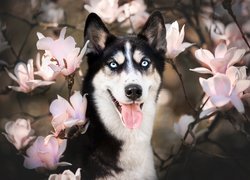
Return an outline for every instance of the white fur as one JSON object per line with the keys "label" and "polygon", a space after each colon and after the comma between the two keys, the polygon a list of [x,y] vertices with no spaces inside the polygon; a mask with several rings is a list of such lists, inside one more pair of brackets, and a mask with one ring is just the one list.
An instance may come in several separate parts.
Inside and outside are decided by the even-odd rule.
{"label": "white fur", "polygon": [[133,66],[132,63],[132,59],[131,48],[131,44],[128,42],[126,42],[125,45],[125,55],[128,62],[127,61],[128,67],[130,70],[131,70]]}
{"label": "white fur", "polygon": [[[112,177],[107,178],[112,179],[126,180],[130,179],[137,180],[151,180],[156,179],[156,174],[154,166],[152,149],[150,142],[152,134],[154,115],[155,117],[156,98],[160,83],[160,77],[156,70],[152,71],[150,74],[144,75],[132,69],[132,55],[130,49],[131,45],[127,42],[125,46],[126,52],[125,56],[128,60],[130,56],[130,69],[128,72],[123,72],[118,75],[114,75],[107,73],[108,69],[101,70],[96,74],[93,80],[93,84],[95,88],[94,93],[95,101],[102,121],[111,134],[124,142],[119,160],[119,165],[124,171]],[[118,101],[124,103],[128,103],[129,99],[124,95],[124,89],[126,85],[133,82],[142,85],[143,93],[139,101],[144,103],[142,111],[143,113],[143,120],[140,128],[136,129],[128,129],[123,125],[119,114],[109,95],[107,89],[109,89]]]}

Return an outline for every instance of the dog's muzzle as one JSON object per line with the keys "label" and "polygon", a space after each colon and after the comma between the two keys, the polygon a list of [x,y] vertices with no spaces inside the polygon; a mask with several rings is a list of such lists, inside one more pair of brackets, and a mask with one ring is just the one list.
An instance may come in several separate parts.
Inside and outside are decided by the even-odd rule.
{"label": "dog's muzzle", "polygon": [[142,89],[139,85],[133,84],[131,84],[125,87],[125,94],[131,101],[130,103],[126,104],[120,102],[113,96],[112,92],[108,89],[108,93],[109,93],[112,100],[120,117],[122,122],[125,127],[131,129],[135,129],[140,127],[142,122],[142,111],[143,103],[140,102],[140,103],[136,101],[142,96]]}
{"label": "dog's muzzle", "polygon": [[134,101],[138,99],[142,96],[142,89],[140,85],[134,84],[130,84],[126,86],[125,88],[125,92],[126,98],[127,96],[130,100]]}

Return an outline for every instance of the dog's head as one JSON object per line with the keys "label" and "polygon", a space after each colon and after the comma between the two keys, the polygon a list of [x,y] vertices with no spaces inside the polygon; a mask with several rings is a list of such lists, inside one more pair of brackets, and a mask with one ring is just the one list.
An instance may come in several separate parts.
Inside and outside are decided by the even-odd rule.
{"label": "dog's head", "polygon": [[144,111],[151,111],[150,107],[155,105],[161,82],[162,75],[164,68],[164,57],[166,46],[166,32],[163,18],[159,12],[156,12],[151,15],[141,31],[138,35],[132,35],[117,37],[109,32],[102,21],[96,14],[92,13],[87,17],[84,35],[85,41],[89,40],[87,57],[89,68],[86,76],[85,81],[91,82],[89,85],[93,86],[93,92],[87,92],[92,94],[98,110],[110,117],[115,116],[119,116],[124,126],[130,129],[139,128],[142,122]]}

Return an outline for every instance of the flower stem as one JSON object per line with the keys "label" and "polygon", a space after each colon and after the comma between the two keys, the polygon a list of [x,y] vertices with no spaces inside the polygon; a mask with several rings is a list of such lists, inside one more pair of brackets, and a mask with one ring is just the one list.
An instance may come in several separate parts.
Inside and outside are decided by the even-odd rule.
{"label": "flower stem", "polygon": [[72,90],[74,83],[74,79],[75,73],[71,73],[73,74],[68,75],[66,78],[68,85],[68,100],[70,98]]}

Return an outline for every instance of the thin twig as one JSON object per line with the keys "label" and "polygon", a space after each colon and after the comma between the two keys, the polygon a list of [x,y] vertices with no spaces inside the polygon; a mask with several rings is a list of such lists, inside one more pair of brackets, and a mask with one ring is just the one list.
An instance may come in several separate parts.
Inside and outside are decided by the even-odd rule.
{"label": "thin twig", "polygon": [[71,73],[73,74],[68,75],[66,78],[68,85],[68,100],[70,98],[72,91],[72,90],[74,83],[74,79],[75,73]]}
{"label": "thin twig", "polygon": [[244,112],[242,115],[244,119],[248,122],[250,122],[250,121],[246,114]]}
{"label": "thin twig", "polygon": [[[199,110],[199,111],[203,111],[202,110],[210,98],[209,96],[200,107]],[[205,94],[206,93],[202,94],[205,95]]]}
{"label": "thin twig", "polygon": [[162,162],[167,161],[165,160],[159,156],[157,152],[156,152],[154,148],[151,149],[153,149],[153,153],[156,158],[162,163]]}
{"label": "thin twig", "polygon": [[15,59],[18,59],[18,56],[12,45],[10,40],[8,38],[5,31],[1,31],[4,33],[2,33],[4,38],[8,43],[11,51],[12,53],[15,57]]}
{"label": "thin twig", "polygon": [[194,112],[195,114],[197,111],[193,106],[189,100],[188,96],[187,95],[186,88],[185,90],[184,82],[182,76],[183,75],[179,72],[177,67],[172,59],[168,59],[169,64],[170,63],[177,74],[181,83],[181,84],[185,98],[185,99],[189,106]]}
{"label": "thin twig", "polygon": [[17,59],[20,59],[21,55],[26,44],[31,33],[33,29],[33,27],[31,27],[25,37],[20,49],[18,55],[17,54]]}
{"label": "thin twig", "polygon": [[232,2],[232,0],[224,0],[222,4],[225,10],[226,9],[227,11],[233,19],[237,26],[241,34],[243,39],[247,45],[250,50],[250,46],[247,39],[244,34],[244,32],[243,32],[239,23],[237,20],[236,16],[234,14],[231,6]]}

